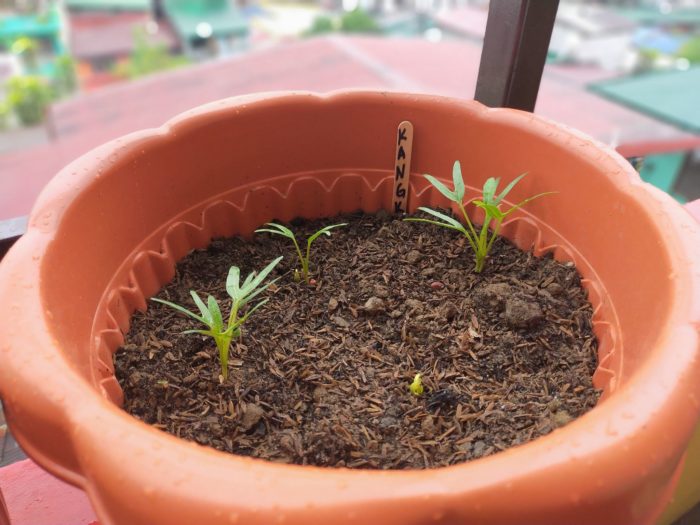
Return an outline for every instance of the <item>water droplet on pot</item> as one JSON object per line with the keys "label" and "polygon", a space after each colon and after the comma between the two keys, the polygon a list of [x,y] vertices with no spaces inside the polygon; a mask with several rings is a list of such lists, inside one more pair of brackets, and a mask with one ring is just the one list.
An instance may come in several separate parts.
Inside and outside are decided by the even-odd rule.
{"label": "water droplet on pot", "polygon": [[615,423],[612,421],[610,421],[607,426],[606,431],[609,436],[617,436],[619,433],[618,429],[615,427]]}
{"label": "water droplet on pot", "polygon": [[229,523],[233,523],[234,524],[239,523],[240,516],[238,512],[231,512],[228,517],[228,519]]}

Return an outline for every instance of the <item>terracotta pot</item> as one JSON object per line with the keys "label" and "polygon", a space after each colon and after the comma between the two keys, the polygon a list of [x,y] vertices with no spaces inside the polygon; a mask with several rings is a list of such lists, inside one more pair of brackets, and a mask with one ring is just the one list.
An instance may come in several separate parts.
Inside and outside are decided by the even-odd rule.
{"label": "terracotta pot", "polygon": [[[159,129],[136,133],[98,148],[67,167],[47,187],[34,208],[29,229],[0,266],[0,387],[11,429],[31,457],[54,474],[86,490],[103,525],[254,524],[514,524],[653,524],[673,491],[700,409],[698,326],[700,322],[700,237],[697,224],[672,199],[642,182],[622,158],[589,138],[530,114],[507,110],[489,110],[474,102],[401,94],[349,92],[327,96],[267,94],[223,101],[187,112]],[[503,230],[521,247],[576,262],[595,308],[595,329],[600,341],[600,365],[593,379],[605,391],[600,405],[573,423],[531,443],[467,464],[427,471],[352,471],[283,465],[225,454],[177,439],[137,421],[118,407],[123,397],[113,374],[112,357],[133,312],[173,276],[173,263],[217,235],[248,234],[265,220],[331,216],[360,208],[369,212],[390,207],[396,125],[407,118],[415,127],[410,206],[445,204],[443,198],[415,174],[428,172],[447,179],[457,158],[473,193],[489,175],[510,178],[527,170],[530,174],[511,194],[513,202],[539,191],[558,191],[556,196],[535,201]]]}

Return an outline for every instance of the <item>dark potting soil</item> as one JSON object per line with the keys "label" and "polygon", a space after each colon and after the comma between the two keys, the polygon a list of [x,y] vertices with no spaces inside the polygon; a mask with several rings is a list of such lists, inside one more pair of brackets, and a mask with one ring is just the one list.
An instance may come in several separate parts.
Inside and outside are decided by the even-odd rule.
{"label": "dark potting soil", "polygon": [[[217,349],[211,339],[179,333],[194,327],[189,319],[166,306],[150,302],[147,313],[136,313],[124,345],[115,355],[116,373],[125,394],[125,409],[134,416],[171,434],[225,451],[282,462],[323,466],[394,469],[439,467],[487,456],[546,434],[590,410],[600,397],[591,380],[597,364],[597,342],[591,328],[592,310],[573,264],[558,263],[548,256],[539,259],[499,238],[482,274],[474,274],[471,248],[457,232],[425,224],[401,222],[386,215],[355,214],[316,222],[295,221],[294,228],[300,238],[322,226],[345,221],[351,224],[317,240],[311,252],[316,286],[293,282],[292,271],[297,262],[289,239],[258,233],[252,242],[237,238],[214,241],[207,250],[196,250],[178,264],[176,278],[157,295],[195,310],[189,291],[213,295],[226,305],[225,281],[230,265],[240,266],[242,274],[261,269],[279,255],[286,255],[275,273],[282,278],[264,294],[270,301],[246,322],[242,339],[232,345],[229,379],[221,383]],[[418,398],[408,391],[415,373],[422,373],[425,392]]]}

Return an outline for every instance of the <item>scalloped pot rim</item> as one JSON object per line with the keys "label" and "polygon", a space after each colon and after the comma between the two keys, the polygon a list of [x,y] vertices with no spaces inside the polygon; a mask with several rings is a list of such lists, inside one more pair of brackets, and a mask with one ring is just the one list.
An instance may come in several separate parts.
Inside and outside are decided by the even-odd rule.
{"label": "scalloped pot rim", "polygon": [[[135,483],[142,489],[135,504],[169,497],[219,508],[232,500],[227,516],[212,514],[210,523],[268,523],[282,511],[290,523],[320,523],[332,519],[340,523],[375,519],[379,512],[384,523],[420,523],[424,519],[447,524],[466,517],[485,523],[508,523],[506,517],[524,516],[518,510],[557,506],[542,495],[553,491],[552,480],[565,481],[569,505],[573,508],[587,501],[606,502],[605,487],[632,486],[650,475],[659,486],[672,483],[699,414],[698,357],[698,328],[700,324],[700,232],[694,220],[667,195],[640,181],[633,169],[610,148],[568,128],[533,115],[512,110],[489,109],[477,103],[432,96],[351,90],[322,95],[310,93],[263,93],[214,102],[179,115],[160,128],[133,133],[92,150],[65,168],[43,191],[34,208],[27,233],[0,264],[0,296],[12,299],[0,307],[0,355],[7,366],[0,367],[0,392],[6,401],[10,424],[30,456],[53,473],[87,490],[102,523],[121,523],[116,507],[128,505],[113,491],[103,489],[118,472],[119,484]],[[599,174],[650,217],[656,230],[648,233],[663,240],[664,255],[671,268],[668,285],[672,299],[664,329],[653,351],[625,382],[592,411],[563,428],[534,441],[476,461],[428,471],[367,471],[283,465],[226,454],[172,437],[132,418],[99,393],[63,354],[51,313],[44,310],[45,255],[60,241],[63,217],[97,181],[109,176],[111,164],[136,152],[176,140],[178,135],[229,118],[235,110],[264,112],[290,105],[375,107],[381,103],[391,106],[431,105],[486,125],[512,129],[546,140],[563,150],[575,144],[581,150],[580,163],[604,167]],[[33,433],[31,419],[36,418],[68,439],[66,454],[56,444],[47,447]],[[280,195],[284,186],[291,192],[297,179],[314,178],[310,175],[266,179]],[[49,416],[22,394],[27,388],[48,404]],[[648,524],[662,511],[665,500],[638,517]],[[165,470],[174,476],[166,496],[157,477]],[[415,198],[436,198],[416,182]],[[31,322],[39,328],[26,335],[16,329]],[[593,471],[605,472],[605,479],[592,482]],[[492,520],[488,512],[506,516],[502,521]],[[659,442],[669,445],[649,456]],[[639,457],[650,458],[640,471]],[[515,511],[502,510],[504,499]],[[304,513],[313,508],[313,521]],[[544,518],[536,523],[558,523]],[[629,480],[634,471],[641,480]],[[146,462],[154,469],[138,468]],[[108,454],[102,448],[113,444]],[[520,228],[515,220],[511,230]]]}

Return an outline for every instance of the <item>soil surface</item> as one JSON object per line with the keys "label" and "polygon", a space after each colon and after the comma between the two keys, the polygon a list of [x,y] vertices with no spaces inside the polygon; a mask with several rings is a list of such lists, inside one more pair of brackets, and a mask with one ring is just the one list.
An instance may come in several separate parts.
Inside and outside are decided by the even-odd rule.
{"label": "soil surface", "polygon": [[[597,365],[597,342],[591,328],[592,310],[574,266],[523,252],[499,238],[482,274],[474,274],[471,250],[459,233],[427,224],[402,222],[385,215],[354,214],[315,222],[295,221],[292,226],[300,238],[322,226],[345,221],[350,224],[316,240],[312,250],[313,285],[293,282],[292,271],[298,265],[289,239],[258,233],[252,242],[237,238],[214,241],[207,250],[196,250],[178,264],[176,278],[157,295],[195,310],[188,290],[212,295],[226,305],[225,281],[230,265],[240,266],[243,276],[285,254],[275,273],[282,278],[264,294],[270,302],[253,314],[244,327],[242,339],[232,345],[229,380],[221,382],[217,351],[212,339],[179,333],[194,328],[189,319],[167,306],[151,302],[147,313],[136,313],[124,345],[115,355],[116,373],[125,394],[125,409],[134,416],[171,434],[225,451],[287,463],[381,469],[426,468],[448,465],[486,456],[546,434],[590,410],[600,397],[590,380]],[[408,388],[417,372],[422,374],[425,392],[418,398]]]}

